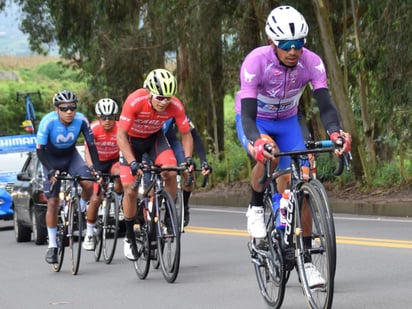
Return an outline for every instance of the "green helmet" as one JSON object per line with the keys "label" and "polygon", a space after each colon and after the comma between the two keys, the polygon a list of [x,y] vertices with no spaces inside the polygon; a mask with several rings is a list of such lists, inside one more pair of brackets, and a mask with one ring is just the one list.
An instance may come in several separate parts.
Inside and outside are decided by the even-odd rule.
{"label": "green helmet", "polygon": [[165,69],[155,69],[149,73],[144,83],[144,87],[148,89],[152,94],[168,97],[174,96],[177,91],[177,83],[176,79],[172,74],[172,73]]}

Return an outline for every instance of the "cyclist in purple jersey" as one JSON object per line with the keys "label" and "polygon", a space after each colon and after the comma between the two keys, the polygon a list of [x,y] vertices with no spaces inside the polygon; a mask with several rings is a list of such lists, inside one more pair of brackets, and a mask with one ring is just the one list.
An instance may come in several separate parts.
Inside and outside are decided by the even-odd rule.
{"label": "cyclist in purple jersey", "polygon": [[[253,169],[251,179],[252,195],[251,200],[247,213],[247,226],[249,234],[255,238],[263,238],[267,235],[263,214],[263,196],[264,186],[257,181],[264,172],[264,163],[268,158],[272,159],[272,168],[286,169],[290,163],[289,157],[275,158],[264,149],[265,144],[271,144],[275,151],[288,151],[305,149],[305,145],[298,119],[298,106],[300,98],[306,86],[310,83],[319,108],[322,123],[332,141],[343,146],[339,154],[350,151],[351,135],[342,131],[339,114],[329,95],[325,67],[320,57],[315,53],[304,47],[306,37],[308,33],[308,26],[304,18],[297,10],[290,6],[281,6],[274,9],[269,15],[264,29],[268,37],[269,45],[256,48],[249,53],[244,60],[240,72],[240,90],[237,94],[235,104],[237,134],[246,151],[258,162]],[[282,192],[288,187],[288,178],[278,181],[278,191]],[[303,222],[311,222],[309,213],[303,209]],[[308,275],[319,281],[323,280],[315,268],[312,275]],[[311,231],[309,227],[304,227],[304,236],[309,236]],[[306,242],[310,242],[310,237],[306,237]]]}
{"label": "cyclist in purple jersey", "polygon": [[[55,95],[53,99],[55,110],[45,115],[40,122],[37,137],[37,155],[43,166],[43,187],[47,200],[46,222],[49,241],[46,256],[46,262],[52,264],[57,263],[57,243],[56,239],[58,216],[58,205],[59,199],[60,181],[56,180],[56,176],[61,172],[65,171],[71,174],[86,177],[90,177],[93,169],[89,169],[81,156],[78,152],[75,146],[80,133],[83,134],[88,145],[91,157],[95,167],[97,167],[98,162],[98,156],[92,132],[87,119],[83,114],[76,112],[77,104],[77,97],[73,92],[66,90],[62,90]],[[89,181],[79,181],[82,188],[80,203],[83,212],[86,210],[87,202],[91,197],[93,189],[93,182]],[[56,183],[50,191],[51,183]]]}

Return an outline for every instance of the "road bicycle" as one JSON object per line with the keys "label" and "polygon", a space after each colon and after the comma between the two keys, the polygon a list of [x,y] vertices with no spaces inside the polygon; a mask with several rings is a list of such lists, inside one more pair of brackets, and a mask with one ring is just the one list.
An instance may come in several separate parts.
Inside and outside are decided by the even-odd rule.
{"label": "road bicycle", "polygon": [[[187,168],[185,167],[177,171],[177,176],[176,174],[177,182],[177,194],[175,206],[176,206],[177,216],[181,233],[184,233],[184,219],[185,213],[183,195],[182,181],[184,177],[182,175]],[[187,186],[191,185],[192,182],[195,181],[194,173],[196,172],[200,172],[203,170],[194,168],[191,172],[188,172],[187,178],[185,181],[185,185]],[[205,187],[207,185],[208,181],[208,176],[204,176],[203,179],[201,187]]]}
{"label": "road bicycle", "polygon": [[21,96],[22,97],[23,97],[25,101],[26,120],[30,121],[32,123],[28,123],[26,129],[33,132],[34,134],[36,131],[36,122],[35,124],[36,117],[33,103],[31,99],[31,95],[37,95],[41,101],[41,95],[40,91],[35,91],[37,92],[16,92],[16,101],[18,102]]}
{"label": "road bicycle", "polygon": [[180,265],[181,235],[174,201],[169,192],[164,189],[161,173],[167,171],[184,171],[187,167],[162,167],[159,165],[146,165],[141,167],[143,173],[150,175],[150,180],[147,185],[144,177],[138,177],[132,188],[136,190],[139,186],[138,210],[134,227],[139,258],[133,263],[137,276],[141,279],[145,279],[148,274],[151,260],[156,266],[156,261],[160,261],[160,264],[164,278],[167,282],[172,283],[176,280],[179,270]]}
{"label": "road bicycle", "polygon": [[[334,279],[336,264],[336,245],[334,225],[332,211],[328,201],[326,191],[319,181],[310,178],[305,180],[302,171],[302,162],[308,159],[307,155],[328,152],[334,152],[335,148],[329,141],[315,142],[306,150],[274,153],[274,157],[291,156],[290,168],[285,171],[271,171],[269,159],[266,163],[266,172],[259,181],[266,186],[264,198],[265,218],[267,234],[264,239],[252,239],[248,244],[260,292],[267,304],[273,308],[280,308],[283,302],[286,285],[292,270],[296,267],[303,293],[310,308],[331,308],[333,303]],[[276,216],[280,215],[278,211],[274,211],[272,205],[272,196],[277,191],[276,182],[279,177],[283,177],[286,173],[290,174],[290,196],[286,216],[286,225],[284,229],[276,229]],[[324,280],[322,284],[311,287],[305,266],[309,266],[309,262],[315,266]],[[304,207],[308,207],[311,223],[302,221]],[[304,228],[311,230],[311,236],[303,238]],[[335,175],[341,173],[343,164],[339,162],[339,168],[335,171]]]}
{"label": "road bicycle", "polygon": [[103,197],[101,205],[99,206],[98,217],[96,223],[95,230],[96,244],[94,252],[95,260],[97,263],[99,261],[102,253],[103,253],[103,257],[106,264],[110,264],[114,256],[118,238],[120,231],[121,209],[121,201],[118,195],[114,190],[114,183],[115,179],[119,178],[119,175],[113,175],[109,173],[104,173],[101,175],[102,181],[98,180],[100,193]]}
{"label": "road bicycle", "polygon": [[[96,181],[96,178],[89,177],[73,176],[65,172],[63,172],[55,178],[60,182],[57,234],[58,256],[58,262],[52,265],[53,270],[56,272],[60,272],[64,258],[65,248],[69,246],[70,252],[70,267],[72,275],[77,275],[79,269],[82,243],[84,236],[84,214],[80,206],[80,199],[79,182],[84,180],[91,181]],[[50,190],[58,183],[54,182],[51,186]]]}

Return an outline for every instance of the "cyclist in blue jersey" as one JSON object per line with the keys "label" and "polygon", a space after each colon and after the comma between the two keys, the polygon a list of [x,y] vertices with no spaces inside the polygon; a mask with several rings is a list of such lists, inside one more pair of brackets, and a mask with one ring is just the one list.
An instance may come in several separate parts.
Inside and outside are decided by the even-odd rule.
{"label": "cyclist in blue jersey", "polygon": [[[271,11],[267,19],[265,30],[268,37],[269,44],[252,50],[243,61],[240,72],[240,90],[237,95],[235,105],[237,134],[246,151],[258,162],[253,169],[251,179],[252,195],[247,214],[247,226],[249,234],[254,238],[264,238],[266,234],[266,227],[264,222],[263,203],[264,186],[258,182],[259,178],[264,172],[264,162],[268,159],[272,159],[272,168],[285,169],[289,167],[290,157],[283,157],[279,160],[265,150],[265,144],[270,144],[275,151],[288,151],[305,149],[304,141],[298,119],[298,106],[299,100],[306,86],[311,83],[314,96],[318,105],[322,123],[331,140],[336,144],[344,145],[338,154],[350,151],[351,135],[342,131],[339,114],[329,95],[325,67],[320,57],[305,47],[305,39],[308,33],[308,26],[304,18],[297,10],[290,6],[280,6]],[[310,263],[304,267],[310,271],[308,277],[313,278],[313,284],[324,281]],[[311,227],[307,224],[303,229],[305,246],[310,246]],[[277,185],[279,192],[283,192],[287,187],[288,178],[280,180]],[[304,222],[311,222],[308,207],[304,207],[302,217]]]}
{"label": "cyclist in blue jersey", "polygon": [[[177,160],[178,164],[184,163],[184,153],[183,148],[176,134],[176,128],[175,123],[173,117],[163,124],[163,130],[170,145],[173,150]],[[204,145],[199,134],[194,125],[192,121],[188,118],[190,126],[190,130],[193,138],[194,145],[194,149],[201,161],[201,172],[203,176],[209,175],[212,170],[206,159],[206,153]],[[190,218],[190,214],[189,199],[193,190],[194,185],[194,181],[187,187],[185,180],[182,185],[183,192],[184,214],[184,226],[188,226]]]}
{"label": "cyclist in blue jersey", "polygon": [[[78,99],[74,93],[68,90],[62,90],[55,94],[53,101],[56,110],[45,115],[40,122],[37,134],[37,155],[43,166],[43,181],[44,191],[47,198],[47,203],[46,222],[48,233],[49,242],[46,257],[46,262],[52,264],[57,263],[57,246],[56,237],[58,217],[58,209],[60,182],[56,178],[62,171],[67,172],[73,175],[78,175],[84,177],[91,177],[94,168],[89,168],[75,147],[78,138],[81,132],[87,143],[95,169],[99,161],[92,131],[86,117],[82,114],[76,111]],[[79,181],[82,188],[80,203],[83,213],[86,209],[87,203],[91,196],[93,191],[93,182],[89,181]],[[55,184],[50,192],[51,183]]]}

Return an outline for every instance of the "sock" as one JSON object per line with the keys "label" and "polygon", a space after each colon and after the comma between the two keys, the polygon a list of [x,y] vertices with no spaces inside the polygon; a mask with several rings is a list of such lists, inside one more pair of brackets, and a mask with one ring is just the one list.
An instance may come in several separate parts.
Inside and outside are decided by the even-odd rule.
{"label": "sock", "polygon": [[126,236],[126,237],[128,240],[132,240],[135,238],[134,227],[133,229],[134,223],[134,218],[130,219],[131,218],[125,218]]}
{"label": "sock", "polygon": [[84,212],[86,211],[87,207],[88,201],[86,201],[82,198],[80,198],[80,203],[81,211]]}
{"label": "sock", "polygon": [[93,223],[87,222],[87,230],[86,235],[89,236],[93,236],[94,234],[95,223]]}
{"label": "sock", "polygon": [[57,227],[51,228],[47,227],[49,241],[48,246],[48,248],[57,248],[57,242],[56,237],[57,231]]}
{"label": "sock", "polygon": [[263,207],[263,202],[264,192],[257,192],[252,189],[252,195],[251,199],[250,206],[259,206]]}

